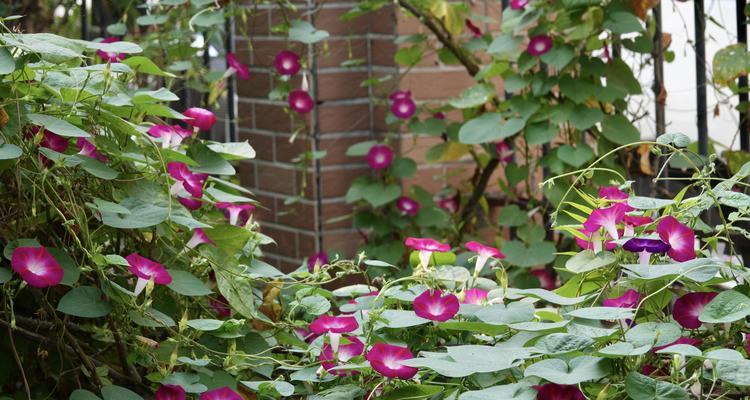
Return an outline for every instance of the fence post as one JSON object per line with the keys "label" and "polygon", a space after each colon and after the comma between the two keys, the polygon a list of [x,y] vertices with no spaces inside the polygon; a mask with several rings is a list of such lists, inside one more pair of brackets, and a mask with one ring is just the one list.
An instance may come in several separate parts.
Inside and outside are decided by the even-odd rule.
{"label": "fence post", "polygon": [[705,27],[704,0],[694,0],[695,49],[696,53],[696,57],[695,61],[696,67],[697,113],[698,139],[698,150],[700,155],[708,155],[707,105],[706,71],[705,38]]}
{"label": "fence post", "polygon": [[[237,141],[236,126],[236,107],[235,84],[235,74],[227,78],[227,102],[226,106],[227,110],[228,128],[228,141],[232,142]],[[233,20],[233,16],[229,15],[225,21],[225,53],[234,52],[234,43],[233,33],[234,27]],[[227,60],[226,68],[230,68]]]}
{"label": "fence post", "polygon": [[[748,132],[747,118],[748,98],[748,80],[747,76],[740,76],[738,83],[739,95],[739,124],[740,146],[741,150],[746,151],[750,151],[750,132]],[[745,13],[746,0],[736,0],[736,22],[738,43],[742,44],[746,49],[747,39],[747,19]]]}

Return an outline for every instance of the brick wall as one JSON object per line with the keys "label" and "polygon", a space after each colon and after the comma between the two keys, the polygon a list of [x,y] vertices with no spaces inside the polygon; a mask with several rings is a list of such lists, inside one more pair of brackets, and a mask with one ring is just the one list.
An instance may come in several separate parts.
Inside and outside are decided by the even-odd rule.
{"label": "brick wall", "polygon": [[[380,137],[389,130],[385,122],[387,94],[359,85],[365,79],[390,75],[394,78],[385,84],[386,92],[394,87],[400,72],[393,60],[399,35],[428,32],[415,18],[399,13],[391,6],[347,23],[338,18],[354,6],[353,2],[329,1],[317,3],[310,1],[294,1],[299,10],[287,14],[288,19],[304,18],[312,21],[315,26],[331,34],[326,41],[313,45],[286,42],[285,37],[270,33],[270,27],[283,21],[284,15],[275,5],[253,2],[247,26],[238,28],[236,45],[238,57],[251,67],[251,80],[238,82],[238,122],[240,140],[248,139],[257,152],[257,158],[240,166],[242,184],[252,190],[265,208],[256,213],[261,222],[263,231],[277,241],[277,247],[267,247],[268,260],[285,270],[299,266],[303,259],[320,250],[338,250],[352,256],[360,243],[360,235],[351,228],[351,219],[341,219],[352,212],[343,198],[353,178],[371,172],[362,159],[347,157],[344,152],[351,144]],[[270,66],[276,53],[285,48],[290,48],[305,58],[311,91],[318,103],[314,111],[303,119],[285,112],[285,102],[268,100],[268,95],[275,85]],[[462,66],[445,66],[434,57],[426,56],[422,63],[406,74],[399,84],[402,90],[410,90],[418,103],[436,104],[471,85],[473,81]],[[434,193],[447,184],[459,185],[462,175],[441,179],[448,171],[471,166],[460,162],[435,165],[420,164],[418,175],[403,184],[417,183]],[[417,141],[407,132],[401,132],[400,141],[395,144],[397,151],[419,160],[435,139],[420,137]],[[474,1],[473,12],[499,21],[500,1]],[[325,150],[327,155],[303,171],[293,159],[306,150]],[[363,60],[358,66],[344,67],[341,63],[355,59]],[[299,73],[289,82],[294,89],[300,86],[301,78]],[[288,198],[298,197],[293,204],[288,204]],[[482,29],[496,29],[484,23]],[[306,180],[305,191],[300,190]]]}

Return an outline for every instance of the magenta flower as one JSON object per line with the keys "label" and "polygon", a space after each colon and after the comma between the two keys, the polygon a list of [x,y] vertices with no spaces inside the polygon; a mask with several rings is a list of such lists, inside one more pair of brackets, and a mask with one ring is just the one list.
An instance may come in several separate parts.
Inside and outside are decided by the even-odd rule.
{"label": "magenta flower", "polygon": [[217,119],[214,113],[206,109],[197,107],[190,107],[182,113],[189,119],[184,120],[187,124],[195,128],[205,131],[210,131],[214,124],[216,123]]}
{"label": "magenta flower", "polygon": [[314,102],[308,92],[303,90],[294,90],[289,93],[288,98],[288,104],[291,109],[300,114],[305,114],[310,112],[314,107]]}
{"label": "magenta flower", "polygon": [[242,396],[227,386],[215,389],[205,392],[200,395],[200,400],[245,400]]}
{"label": "magenta flower", "polygon": [[586,398],[577,385],[561,385],[553,383],[545,383],[547,384],[533,386],[537,391],[537,400],[586,400]]}
{"label": "magenta flower", "polygon": [[192,249],[196,247],[201,244],[214,244],[214,242],[207,236],[202,228],[196,228],[193,232],[191,239],[187,242],[186,247]]}
{"label": "magenta flower", "polygon": [[180,162],[169,162],[167,166],[168,174],[177,181],[172,187],[171,192],[174,194],[179,194],[182,188],[192,195],[197,198],[201,198],[203,194],[203,186],[208,177],[208,174],[196,174],[191,172],[187,164]]}
{"label": "magenta flower", "polygon": [[329,263],[329,257],[325,251],[321,251],[314,254],[309,258],[308,263],[308,270],[312,273],[315,269],[320,267]]}
{"label": "magenta flower", "polygon": [[107,156],[98,151],[97,147],[87,139],[82,137],[78,137],[76,141],[76,145],[80,151],[78,154],[92,158],[96,159],[104,163],[108,162]]}
{"label": "magenta flower", "polygon": [[482,33],[480,28],[475,25],[471,20],[467,19],[465,19],[465,25],[467,29],[471,32],[473,37],[476,38],[480,38],[482,37]]}
{"label": "magenta flower", "polygon": [[549,36],[542,34],[544,35],[537,35],[530,39],[527,50],[528,53],[533,56],[540,56],[546,54],[552,47],[552,40]]}
{"label": "magenta flower", "polygon": [[674,216],[668,216],[659,221],[657,227],[657,231],[661,240],[669,244],[671,248],[667,254],[673,259],[679,262],[687,261],[695,258],[695,236],[694,231],[678,221]]}
{"label": "magenta flower", "polygon": [[637,227],[647,225],[654,221],[652,218],[644,216],[638,216],[626,215],[623,219],[624,227],[623,236],[626,237],[634,236],[636,226]]}
{"label": "magenta flower", "polygon": [[245,80],[249,80],[249,71],[248,67],[240,62],[237,57],[234,53],[228,52],[226,55],[226,61],[228,68],[232,71],[228,73],[235,72],[240,79]]}
{"label": "magenta flower", "polygon": [[398,210],[402,213],[406,215],[412,216],[416,216],[419,212],[420,208],[420,204],[418,202],[407,196],[401,196],[396,202],[396,206]]}
{"label": "magenta flower", "polygon": [[662,346],[655,347],[651,350],[654,352],[667,348],[674,345],[681,344],[686,344],[691,345],[696,347],[700,346],[703,342],[702,340],[689,337],[681,337],[673,342],[669,344]]}
{"label": "magenta flower", "polygon": [[125,257],[129,265],[129,271],[134,274],[138,278],[134,292],[137,295],[145,288],[149,281],[153,278],[154,284],[161,285],[169,285],[172,281],[172,277],[163,265],[134,253],[133,253]]}
{"label": "magenta flower", "polygon": [[162,148],[170,148],[179,146],[183,139],[192,136],[192,132],[178,125],[153,125],[148,130],[149,135],[161,139]]}
{"label": "magenta flower", "polygon": [[457,297],[451,293],[445,293],[440,290],[434,290],[428,289],[414,299],[413,306],[415,312],[417,316],[434,321],[444,322],[452,318],[459,311],[459,302]]}
{"label": "magenta flower", "polygon": [[464,304],[469,304],[480,305],[485,303],[487,299],[488,293],[487,291],[482,289],[476,288],[465,290],[462,302]]}
{"label": "magenta flower", "polygon": [[598,193],[601,198],[613,201],[618,201],[627,200],[629,196],[626,192],[622,191],[616,186],[606,186],[599,188]]}
{"label": "magenta flower", "polygon": [[281,75],[285,75],[290,76],[295,74],[299,71],[301,67],[299,57],[297,54],[290,50],[281,50],[276,56],[274,60],[274,66],[277,72]]}
{"label": "magenta flower", "polygon": [[433,118],[441,120],[443,120],[447,117],[446,116],[443,112],[439,111],[433,114]]}
{"label": "magenta flower", "polygon": [[348,333],[356,330],[359,326],[355,318],[348,316],[336,316],[322,315],[317,318],[309,325],[309,329],[316,334],[319,335],[326,333]]}
{"label": "magenta flower", "polygon": [[370,363],[371,367],[382,376],[390,378],[411,379],[418,372],[417,368],[402,365],[398,362],[414,358],[413,354],[407,347],[403,347],[382,343],[377,343],[368,351],[365,357]]}
{"label": "magenta flower", "polygon": [[358,374],[359,372],[355,370],[333,369],[334,368],[344,364],[351,359],[360,355],[364,352],[364,345],[357,337],[347,337],[348,344],[339,345],[338,352],[334,352],[332,346],[327,343],[323,345],[319,358],[322,366],[326,371],[334,375],[343,376]]}
{"label": "magenta flower", "polygon": [[215,298],[210,298],[208,302],[211,307],[216,313],[218,317],[222,319],[230,317],[232,314],[232,312],[228,302],[223,295],[219,295]]}
{"label": "magenta flower", "polygon": [[629,289],[619,297],[605,299],[602,304],[606,307],[631,308],[636,308],[642,299],[642,295],[638,292],[633,289]]}
{"label": "magenta flower", "polygon": [[510,8],[514,10],[520,10],[525,8],[528,4],[530,0],[511,0],[510,3]]}
{"label": "magenta flower", "polygon": [[420,264],[423,268],[427,268],[432,253],[436,251],[441,252],[446,252],[450,250],[450,245],[441,243],[429,238],[421,238],[407,237],[404,244],[409,248],[419,251]]}
{"label": "magenta flower", "polygon": [[617,224],[621,223],[627,211],[627,205],[621,203],[617,203],[609,207],[597,209],[593,211],[583,225],[586,230],[590,232],[596,232],[600,228],[604,228],[611,238],[616,240],[619,239],[619,233],[617,229]]}
{"label": "magenta flower", "polygon": [[181,386],[177,385],[166,384],[160,387],[155,394],[155,400],[186,400],[186,392]]}
{"label": "magenta flower", "polygon": [[31,286],[39,288],[44,288],[57,285],[62,281],[65,272],[53,256],[49,253],[45,247],[41,246],[39,247],[16,247],[13,251],[11,257],[11,267],[23,280]]}
{"label": "magenta flower", "polygon": [[412,117],[416,111],[416,105],[411,96],[411,91],[396,91],[390,96],[391,104],[391,111],[397,118],[402,119],[408,119]]}
{"label": "magenta flower", "polygon": [[499,159],[503,164],[507,164],[513,161],[513,151],[508,143],[504,140],[496,143],[496,149]]}
{"label": "magenta flower", "polygon": [[501,259],[505,258],[504,254],[499,250],[495,247],[487,246],[475,241],[471,241],[466,243],[465,245],[468,250],[477,254],[477,258],[476,258],[474,275],[479,276],[487,261],[491,258],[497,258]]}
{"label": "magenta flower", "polygon": [[650,256],[652,254],[662,254],[666,252],[670,249],[669,245],[658,239],[640,238],[632,238],[623,245],[623,249],[632,252],[639,254],[639,263],[645,265],[649,264]]}
{"label": "magenta flower", "polygon": [[318,335],[306,328],[298,327],[293,329],[294,332],[299,338],[307,343],[310,343],[316,339],[319,335]]}
{"label": "magenta flower", "polygon": [[530,273],[533,275],[539,280],[541,288],[549,290],[553,290],[557,288],[557,283],[556,279],[554,275],[551,271],[544,267],[531,268]]}
{"label": "magenta flower", "polygon": [[[118,62],[125,58],[126,54],[122,53],[107,52],[102,50],[97,50],[96,54],[104,61],[114,63]],[[113,37],[108,37],[103,39],[100,43],[110,43],[119,42],[120,39]]]}
{"label": "magenta flower", "polygon": [[245,226],[255,208],[252,204],[238,204],[227,202],[216,202],[215,207],[223,211],[225,216],[231,225]]}
{"label": "magenta flower", "polygon": [[50,149],[59,153],[62,153],[66,151],[69,145],[69,142],[67,138],[56,134],[51,131],[47,129],[44,129],[42,138],[40,142],[40,146]]}
{"label": "magenta flower", "polygon": [[379,144],[371,147],[366,156],[367,163],[372,169],[376,170],[380,170],[388,168],[391,164],[394,158],[394,151],[388,146],[383,144]]}
{"label": "magenta flower", "polygon": [[[577,236],[575,238],[576,242],[582,249],[587,250],[591,250],[595,253],[598,253],[602,251],[602,239],[601,235],[598,231],[590,232],[584,229],[585,230],[578,230],[589,238],[589,240],[584,240]],[[609,240],[604,243],[604,248],[609,251],[611,251],[617,248],[617,244]]]}
{"label": "magenta flower", "polygon": [[451,197],[443,197],[438,200],[438,206],[442,209],[452,214],[457,212],[459,207],[458,199],[455,195]]}
{"label": "magenta flower", "polygon": [[178,200],[183,206],[190,210],[196,210],[202,207],[202,201],[199,199],[195,199],[187,197],[179,197]]}
{"label": "magenta flower", "polygon": [[687,293],[675,301],[672,312],[675,320],[684,327],[690,329],[698,329],[702,324],[698,317],[702,313],[705,306],[719,294],[715,292],[694,292],[692,293]]}

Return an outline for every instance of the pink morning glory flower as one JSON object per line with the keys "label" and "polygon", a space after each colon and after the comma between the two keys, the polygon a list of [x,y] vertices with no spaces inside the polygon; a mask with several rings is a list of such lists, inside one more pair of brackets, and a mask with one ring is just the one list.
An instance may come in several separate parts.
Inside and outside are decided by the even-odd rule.
{"label": "pink morning glory flower", "polygon": [[643,297],[640,293],[633,289],[629,289],[619,297],[605,299],[602,304],[606,307],[631,308],[636,308]]}
{"label": "pink morning glory flower", "polygon": [[556,279],[554,275],[551,271],[544,267],[531,268],[530,273],[533,275],[539,280],[541,288],[549,290],[553,290],[557,288],[557,283]]}
{"label": "pink morning glory flower", "polygon": [[419,212],[420,208],[420,204],[418,202],[407,196],[403,196],[396,200],[396,206],[399,211],[406,215],[412,216],[416,216]]}
{"label": "pink morning glory flower", "polygon": [[155,400],[186,400],[186,392],[181,386],[177,385],[166,384],[160,387],[155,394]]}
{"label": "pink morning glory flower", "polygon": [[294,90],[289,93],[288,98],[288,104],[291,109],[300,114],[305,114],[310,112],[314,107],[314,102],[308,92],[304,90]]}
{"label": "pink morning glory flower", "polygon": [[[103,50],[97,50],[96,54],[100,57],[103,61],[115,63],[120,61],[125,58],[125,54],[123,53],[108,52]],[[103,39],[100,43],[111,43],[118,42],[121,40],[115,37],[114,37],[108,37]]]}
{"label": "pink morning glory flower", "polygon": [[149,135],[161,139],[162,148],[170,148],[179,146],[183,139],[192,136],[192,132],[178,125],[153,125],[148,130]]}
{"label": "pink morning glory flower", "polygon": [[202,228],[196,228],[193,232],[191,239],[187,242],[186,247],[192,249],[196,247],[201,244],[214,244],[214,242],[207,236]]}
{"label": "pink morning glory flower", "polygon": [[217,315],[221,319],[230,317],[232,313],[231,309],[227,300],[223,295],[219,295],[215,298],[210,298],[208,302],[211,307]]}
{"label": "pink morning glory flower", "polygon": [[236,73],[239,78],[243,80],[249,80],[249,70],[247,66],[241,63],[237,57],[235,53],[228,52],[226,55],[226,62],[229,68],[230,73]]}
{"label": "pink morning glory flower", "polygon": [[545,383],[547,384],[533,386],[537,391],[537,400],[586,400],[586,398],[577,385],[563,385],[552,383]]}
{"label": "pink morning glory flower", "polygon": [[293,329],[294,332],[299,338],[307,343],[310,343],[316,339],[319,335],[318,335],[306,328],[298,327]]}
{"label": "pink morning glory flower", "polygon": [[629,196],[626,192],[622,191],[616,186],[606,186],[599,188],[598,193],[601,198],[613,201],[618,201],[627,200]]}
{"label": "pink morning glory flower", "polygon": [[552,39],[548,36],[543,34],[541,35],[537,35],[530,39],[527,50],[528,53],[533,56],[540,56],[546,54],[552,47]]}
{"label": "pink morning glory flower", "polygon": [[459,207],[458,200],[455,195],[451,197],[444,197],[440,198],[437,202],[439,207],[447,212],[452,214],[457,212]]}
{"label": "pink morning glory flower", "polygon": [[78,154],[92,158],[96,159],[104,163],[108,162],[107,156],[98,151],[97,147],[91,142],[85,138],[79,137],[76,141],[76,145],[80,151]]}
{"label": "pink morning glory flower", "polygon": [[413,306],[415,312],[417,316],[434,321],[444,322],[455,316],[459,309],[459,302],[457,297],[451,293],[445,293],[440,290],[434,290],[428,289],[414,299]]}
{"label": "pink morning glory flower", "polygon": [[672,312],[675,320],[684,327],[690,329],[698,329],[702,324],[698,317],[702,313],[705,306],[719,294],[715,292],[694,292],[692,293],[687,293],[675,301]]}
{"label": "pink morning glory flower", "polygon": [[443,120],[447,117],[446,116],[443,112],[439,111],[433,114],[433,118],[441,120]]}
{"label": "pink morning glory flower", "polygon": [[281,75],[285,75],[290,76],[295,74],[299,71],[301,67],[299,57],[297,54],[290,50],[281,50],[276,56],[274,60],[274,66],[277,72]]}
{"label": "pink morning glory flower", "polygon": [[462,304],[469,304],[480,305],[485,303],[487,299],[488,293],[487,291],[482,289],[477,288],[473,288],[465,291],[463,297]]}
{"label": "pink morning glory flower", "polygon": [[56,134],[49,130],[48,129],[44,129],[42,138],[40,142],[40,146],[50,149],[57,152],[62,153],[66,151],[69,145],[69,142],[67,138]]}
{"label": "pink morning glory flower", "polygon": [[203,194],[203,186],[208,176],[207,174],[196,174],[190,171],[186,163],[178,162],[168,162],[167,169],[171,177],[177,181],[172,187],[171,193],[178,194],[183,188],[194,197],[201,198]]}
{"label": "pink morning glory flower", "polygon": [[384,377],[404,379],[411,379],[418,372],[417,368],[402,365],[398,362],[414,358],[413,354],[407,347],[403,347],[382,343],[377,343],[367,352],[366,357],[373,369]]}
{"label": "pink morning glory flower", "polygon": [[372,169],[376,170],[380,170],[388,168],[391,164],[394,158],[394,152],[389,146],[382,144],[378,144],[371,147],[366,156],[367,163]]}
{"label": "pink morning glory flower", "polygon": [[679,262],[687,261],[695,258],[695,236],[694,231],[678,221],[674,216],[668,216],[659,221],[657,228],[657,232],[662,241],[668,243],[671,247],[667,254],[673,259]]}
{"label": "pink morning glory flower", "polygon": [[351,359],[360,355],[364,352],[364,345],[357,337],[347,337],[348,344],[339,345],[338,352],[334,352],[332,346],[327,343],[323,345],[319,358],[322,366],[326,371],[334,375],[343,376],[358,374],[359,372],[355,370],[337,369],[332,369],[344,364]]}
{"label": "pink morning glory flower", "polygon": [[528,5],[529,1],[530,0],[511,0],[510,3],[510,8],[514,10],[519,10],[523,9]]}
{"label": "pink morning glory flower", "polygon": [[182,113],[188,118],[183,121],[193,127],[205,131],[210,131],[214,124],[216,123],[217,119],[214,113],[206,109],[197,107],[190,107]]}
{"label": "pink morning glory flower", "polygon": [[497,258],[501,259],[505,258],[504,254],[499,250],[495,247],[487,246],[475,241],[471,241],[466,243],[465,245],[468,250],[473,252],[477,254],[475,268],[474,276],[479,276],[487,261],[491,258]]}
{"label": "pink morning glory flower", "polygon": [[411,91],[396,91],[390,96],[391,104],[391,111],[397,118],[402,119],[408,119],[412,117],[416,111],[416,104],[411,97]]}
{"label": "pink morning glory flower", "polygon": [[25,282],[31,286],[39,288],[44,288],[57,285],[62,281],[65,272],[53,256],[49,253],[45,247],[41,246],[39,247],[16,247],[13,251],[11,257],[11,267]]}
{"label": "pink morning glory flower", "polygon": [[496,143],[496,149],[499,159],[503,164],[507,164],[513,161],[513,151],[510,146],[505,140]]}
{"label": "pink morning glory flower", "polygon": [[638,216],[626,215],[623,219],[624,227],[623,236],[626,237],[634,236],[636,226],[637,227],[647,225],[654,221],[652,218],[644,216]]}
{"label": "pink morning glory flower", "polygon": [[225,216],[231,225],[245,226],[255,208],[252,204],[238,204],[227,202],[216,202],[215,207],[223,211]]}
{"label": "pink morning glory flower", "polygon": [[419,252],[420,265],[425,269],[429,264],[429,260],[433,252],[446,252],[450,250],[450,245],[441,243],[429,238],[420,238],[408,237],[405,241],[405,245],[410,248]]}
{"label": "pink morning glory flower", "polygon": [[327,254],[325,251],[321,251],[314,254],[309,258],[308,263],[308,270],[312,273],[315,269],[320,267],[329,263],[329,259]]}
{"label": "pink morning glory flower", "polygon": [[338,351],[340,338],[342,333],[348,333],[357,329],[360,326],[354,317],[346,316],[336,316],[322,315],[317,318],[309,325],[309,329],[317,335],[328,333],[331,345],[334,353]]}
{"label": "pink morning glory flower", "polygon": [[669,245],[661,240],[657,239],[641,238],[632,238],[623,245],[623,249],[632,252],[639,254],[639,263],[645,265],[649,264],[651,254],[662,254],[666,252],[670,249]]}
{"label": "pink morning glory flower", "polygon": [[700,346],[703,342],[702,340],[689,337],[681,337],[673,342],[669,344],[662,346],[655,347],[651,350],[654,352],[667,348],[674,345],[681,344],[686,344],[691,345],[696,347]]}
{"label": "pink morning glory flower", "polygon": [[202,207],[202,201],[199,199],[195,199],[187,197],[179,197],[178,200],[183,206],[190,210],[196,210]]}
{"label": "pink morning glory flower", "polygon": [[617,203],[609,207],[597,209],[592,212],[583,224],[585,229],[590,232],[595,232],[600,228],[604,228],[611,238],[616,240],[620,237],[617,228],[617,224],[621,223],[628,209],[627,205],[621,203]]}
{"label": "pink morning glory flower", "polygon": [[137,296],[145,288],[149,281],[153,278],[155,285],[169,285],[172,281],[172,277],[162,264],[156,262],[141,256],[136,253],[133,253],[125,257],[129,265],[129,271],[135,275],[138,279],[134,291]]}
{"label": "pink morning glory flower", "polygon": [[465,25],[466,27],[471,33],[474,38],[480,38],[482,37],[482,33],[480,28],[475,25],[471,20],[467,19],[465,21]]}
{"label": "pink morning glory flower", "polygon": [[[591,232],[585,230],[578,230],[589,238],[589,240],[585,240],[577,236],[574,238],[579,246],[580,247],[585,250],[591,250],[595,253],[598,253],[602,251],[602,239],[601,235],[598,230]],[[604,243],[604,248],[609,251],[611,251],[617,248],[617,244],[609,240]]]}
{"label": "pink morning glory flower", "polygon": [[200,400],[245,400],[242,396],[227,386],[223,387],[204,392],[200,396]]}

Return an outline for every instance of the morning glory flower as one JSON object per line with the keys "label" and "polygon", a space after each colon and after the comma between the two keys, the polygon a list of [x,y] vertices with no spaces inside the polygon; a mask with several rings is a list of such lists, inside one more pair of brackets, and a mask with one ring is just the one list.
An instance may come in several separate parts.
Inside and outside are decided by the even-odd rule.
{"label": "morning glory flower", "polygon": [[166,384],[160,387],[155,394],[155,400],[186,400],[186,392],[181,386],[177,385]]}
{"label": "morning glory flower", "polygon": [[501,259],[505,258],[504,254],[499,250],[495,247],[487,246],[475,241],[471,241],[466,243],[465,245],[468,250],[473,252],[477,254],[475,266],[474,276],[479,276],[487,261],[491,258],[497,258]]}
{"label": "morning glory flower", "polygon": [[602,304],[606,307],[631,308],[636,308],[642,299],[642,295],[634,289],[629,289],[619,297],[605,299]]}
{"label": "morning glory flower", "polygon": [[64,271],[60,265],[44,246],[38,247],[16,247],[11,254],[11,267],[28,285],[38,288],[44,288],[57,285],[62,281],[64,275]]}
{"label": "morning glory flower", "polygon": [[528,4],[530,0],[511,0],[510,3],[510,8],[514,10],[520,10],[525,8]]}
{"label": "morning glory flower", "polygon": [[317,318],[309,325],[309,329],[317,335],[328,333],[331,345],[334,353],[338,351],[340,338],[341,334],[351,332],[357,329],[360,326],[354,317],[346,316],[336,316],[322,315]]}
{"label": "morning glory flower", "polygon": [[[97,50],[96,54],[104,61],[107,62],[116,63],[124,59],[126,55],[123,53],[108,52],[103,50]],[[101,40],[100,43],[114,43],[121,41],[116,37],[108,37]]]}
{"label": "morning glory flower", "polygon": [[586,230],[590,232],[594,232],[603,227],[613,240],[617,240],[620,236],[616,226],[622,222],[625,215],[628,210],[628,206],[621,203],[617,203],[609,207],[593,210],[583,225]]}
{"label": "morning glory flower", "polygon": [[629,196],[627,193],[621,190],[616,186],[606,186],[599,188],[598,194],[601,198],[613,201],[620,201],[627,200]]}
{"label": "morning glory flower", "polygon": [[475,25],[470,19],[465,19],[465,25],[466,27],[471,33],[474,38],[480,38],[482,37],[482,33],[480,28]]}
{"label": "morning glory flower", "polygon": [[223,211],[225,216],[231,225],[245,226],[255,208],[252,204],[238,204],[227,202],[216,202],[215,207]]}
{"label": "morning glory flower", "polygon": [[200,400],[245,400],[242,396],[227,386],[223,387],[204,392],[200,396]]}
{"label": "morning glory flower", "polygon": [[229,51],[226,55],[226,61],[229,68],[227,72],[231,75],[232,73],[236,73],[239,78],[243,80],[249,80],[249,70],[247,66],[241,63],[235,54]]}
{"label": "morning glory flower", "polygon": [[162,148],[173,148],[179,146],[183,139],[192,136],[192,132],[188,129],[182,127],[178,125],[153,125],[147,131],[152,137],[161,138]]}
{"label": "morning glory flower", "polygon": [[531,38],[528,46],[527,51],[530,55],[535,56],[540,56],[546,54],[552,47],[552,40],[549,36],[545,35],[538,35]]}
{"label": "morning glory flower", "polygon": [[667,253],[670,257],[676,261],[681,262],[687,261],[695,258],[695,235],[693,230],[681,223],[674,216],[667,216],[660,220],[657,226],[657,232],[661,240],[669,244],[671,248]]}
{"label": "morning glory flower", "polygon": [[[577,236],[575,238],[576,242],[582,249],[587,250],[591,250],[595,253],[598,253],[602,251],[602,236],[599,232],[598,229],[592,232],[585,229],[579,231],[589,238],[589,240],[585,240]],[[604,247],[607,251],[611,251],[617,248],[617,244],[609,240],[604,243]]]}
{"label": "morning glory flower", "polygon": [[299,71],[301,67],[299,57],[297,54],[290,50],[285,49],[279,52],[276,56],[274,60],[274,66],[277,72],[282,75],[290,76],[295,74]]}
{"label": "morning glory flower", "polygon": [[196,199],[188,197],[178,197],[178,201],[185,207],[190,210],[196,210],[202,207],[202,202],[200,199]]}
{"label": "morning glory flower", "polygon": [[136,253],[133,253],[125,257],[129,265],[129,271],[135,275],[138,279],[134,291],[135,295],[139,295],[153,277],[155,285],[169,285],[172,281],[172,277],[162,264],[156,262],[141,256]]}
{"label": "morning glory flower", "polygon": [[407,119],[411,118],[414,114],[416,110],[416,105],[411,96],[411,91],[397,91],[390,95],[391,105],[391,111],[397,118],[402,119]]}
{"label": "morning glory flower", "polygon": [[343,376],[358,374],[359,372],[355,370],[337,369],[332,369],[344,364],[351,359],[360,355],[364,352],[365,345],[356,337],[348,337],[345,339],[350,342],[347,344],[340,345],[337,352],[334,352],[332,346],[327,343],[323,345],[319,358],[322,366],[326,371],[334,375]]}
{"label": "morning glory flower", "polygon": [[408,237],[405,241],[405,245],[410,248],[419,252],[420,265],[424,268],[427,268],[431,256],[433,252],[446,252],[450,250],[450,245],[441,243],[429,238],[420,238]]}
{"label": "morning glory flower", "polygon": [[697,329],[703,324],[699,319],[699,315],[702,313],[705,306],[719,294],[715,292],[692,292],[684,295],[675,301],[672,312],[674,319],[682,326],[689,329]]}
{"label": "morning glory flower", "polygon": [[216,313],[218,317],[222,319],[230,317],[232,313],[231,309],[227,300],[223,295],[219,295],[215,298],[209,298],[209,304],[213,309]]}
{"label": "morning glory flower", "polygon": [[290,92],[288,96],[288,104],[291,109],[300,114],[305,114],[310,112],[314,107],[314,102],[313,100],[307,91],[298,89]]}
{"label": "morning glory flower", "polygon": [[538,267],[530,269],[530,273],[533,275],[539,280],[541,288],[549,290],[553,290],[557,288],[557,284],[556,279],[552,272],[545,267]]}
{"label": "morning glory flower", "polygon": [[196,228],[193,232],[191,239],[187,242],[186,247],[192,249],[196,247],[201,244],[214,244],[214,242],[207,236],[202,228]]}
{"label": "morning glory flower", "polygon": [[437,203],[440,208],[451,214],[456,213],[458,210],[459,206],[457,197],[455,195],[451,197],[442,197],[437,200]]}
{"label": "morning glory flower", "polygon": [[669,347],[674,345],[681,344],[686,344],[697,347],[701,345],[703,342],[702,340],[689,337],[681,337],[673,342],[663,346],[659,346],[652,348],[652,352],[656,353],[658,351]]}
{"label": "morning glory flower", "polygon": [[457,297],[451,293],[446,293],[440,290],[428,289],[414,299],[413,306],[415,312],[417,316],[434,321],[444,322],[455,316],[459,309],[459,302]]}
{"label": "morning glory flower", "polygon": [[639,263],[645,265],[649,264],[650,256],[652,254],[662,254],[668,251],[671,247],[666,243],[659,239],[641,238],[632,238],[623,245],[623,249],[639,254]]}
{"label": "morning glory flower", "polygon": [[403,196],[398,198],[396,202],[396,206],[398,210],[402,213],[406,215],[412,216],[412,217],[418,214],[421,207],[419,203],[413,199],[407,196]]}
{"label": "morning glory flower", "polygon": [[650,224],[653,220],[652,218],[644,216],[638,216],[626,215],[623,219],[624,228],[623,231],[623,237],[629,237],[634,236],[635,228],[638,227]]}
{"label": "morning glory flower", "polygon": [[371,147],[367,154],[366,159],[369,166],[374,170],[382,170],[388,168],[391,164],[394,158],[394,152],[389,146],[382,144],[378,144]]}
{"label": "morning glory flower", "polygon": [[496,149],[499,159],[503,164],[507,164],[513,161],[513,151],[507,141],[504,140],[496,143]]}
{"label": "morning glory flower", "polygon": [[577,385],[563,385],[552,383],[545,383],[547,384],[534,386],[537,392],[536,400],[586,400],[586,398],[580,390]]}
{"label": "morning glory flower", "polygon": [[93,143],[87,139],[82,137],[78,137],[76,141],[76,145],[80,151],[78,154],[92,158],[93,158],[101,162],[106,163],[108,159],[107,156],[98,151],[97,147]]}
{"label": "morning glory flower", "polygon": [[488,292],[485,290],[477,288],[472,288],[465,291],[461,303],[466,304],[470,304],[479,305],[484,304],[487,300]]}
{"label": "morning glory flower", "polygon": [[178,162],[169,162],[167,166],[168,174],[177,181],[171,190],[172,194],[179,194],[182,188],[196,198],[201,198],[203,194],[203,186],[208,176],[207,174],[197,174],[190,171],[186,163]]}
{"label": "morning glory flower", "polygon": [[190,107],[182,113],[188,118],[184,120],[185,123],[195,128],[205,131],[210,131],[214,124],[216,123],[217,119],[214,113],[206,109],[197,107]]}
{"label": "morning glory flower", "polygon": [[321,251],[314,254],[309,258],[308,263],[308,268],[309,272],[313,272],[320,267],[329,263],[329,259],[327,254],[325,251]]}
{"label": "morning glory flower", "polygon": [[383,343],[377,343],[367,352],[366,357],[373,369],[384,377],[404,379],[411,379],[418,372],[417,368],[402,365],[398,362],[414,358],[413,353],[406,347],[397,346]]}

